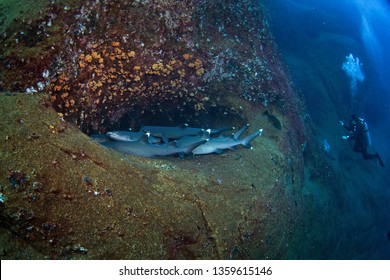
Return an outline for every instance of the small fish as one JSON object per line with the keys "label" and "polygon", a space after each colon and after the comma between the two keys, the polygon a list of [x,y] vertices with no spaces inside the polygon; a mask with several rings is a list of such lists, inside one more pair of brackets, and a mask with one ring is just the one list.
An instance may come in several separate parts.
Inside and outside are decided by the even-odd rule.
{"label": "small fish", "polygon": [[328,139],[324,139],[322,142],[323,148],[326,153],[329,153],[331,149],[330,145],[327,140]]}
{"label": "small fish", "polygon": [[235,139],[233,135],[229,140],[221,140],[217,138],[212,138],[207,142],[195,148],[192,152],[192,154],[197,155],[199,155],[215,153],[219,154],[223,152],[223,150],[228,149],[233,149],[237,146],[242,145],[247,148],[251,148],[250,142],[257,137],[261,135],[263,130],[261,129],[243,139]]}
{"label": "small fish", "polygon": [[262,114],[267,117],[269,122],[277,129],[281,130],[282,129],[282,125],[281,122],[273,115],[268,113],[270,112],[266,111]]}

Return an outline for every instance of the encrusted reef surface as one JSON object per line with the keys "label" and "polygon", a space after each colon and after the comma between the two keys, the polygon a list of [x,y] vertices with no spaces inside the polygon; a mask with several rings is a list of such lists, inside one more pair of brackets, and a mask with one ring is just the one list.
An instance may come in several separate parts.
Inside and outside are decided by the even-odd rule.
{"label": "encrusted reef surface", "polygon": [[[201,1],[197,0],[177,1],[79,1],[54,1],[31,18],[30,6],[5,29],[2,38],[4,48],[2,56],[3,70],[0,86],[3,90],[35,92],[43,88],[49,90],[54,108],[63,114],[66,120],[77,123],[84,132],[101,132],[114,126],[134,129],[143,123],[157,123],[176,124],[180,122],[189,122],[204,125],[216,122],[220,125],[222,117],[228,121],[236,121],[242,118],[242,110],[231,98],[243,98],[268,105],[282,100],[284,95],[275,85],[279,83],[274,68],[274,55],[271,50],[268,31],[262,19],[259,8],[254,1]],[[3,13],[11,7],[3,6]]]}
{"label": "encrusted reef surface", "polygon": [[[170,0],[150,1],[37,1],[33,2],[19,0],[0,4],[1,27],[0,110],[0,183],[2,200],[0,208],[2,258],[107,259],[223,259],[294,258],[307,257],[309,251],[321,255],[327,248],[316,248],[315,241],[302,246],[312,218],[310,197],[302,194],[305,164],[312,177],[319,181],[329,179],[331,175],[318,151],[303,107],[293,93],[275,49],[257,1]],[[122,155],[107,149],[92,141],[87,134],[117,129],[138,128],[143,125],[176,125],[185,122],[193,126],[218,126],[250,124],[250,130],[264,128],[264,135],[253,141],[254,150],[240,149],[219,155],[188,157],[183,160],[174,157],[150,159]]]}

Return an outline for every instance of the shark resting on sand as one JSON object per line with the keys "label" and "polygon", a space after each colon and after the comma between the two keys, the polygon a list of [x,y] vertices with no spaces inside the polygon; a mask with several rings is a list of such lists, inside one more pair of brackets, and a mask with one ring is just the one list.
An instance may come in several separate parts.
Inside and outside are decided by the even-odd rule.
{"label": "shark resting on sand", "polygon": [[[145,132],[149,132],[152,136],[159,137],[165,142],[168,142],[168,139],[179,139],[186,136],[194,136],[201,135],[205,129],[199,128],[190,127],[186,124],[183,124],[175,127],[159,126],[145,126],[140,129]],[[218,134],[230,130],[235,129],[232,127],[226,127],[224,128],[210,129],[209,134]]]}
{"label": "shark resting on sand", "polygon": [[[207,129],[183,127],[143,127],[139,132],[123,131],[113,131],[109,132],[105,135],[92,135],[91,138],[98,143],[122,153],[136,155],[146,157],[152,157],[172,155],[176,154],[183,158],[185,154],[201,155],[214,153],[219,154],[228,149],[232,150],[237,146],[241,145],[247,148],[251,148],[250,142],[257,137],[261,135],[263,129],[261,129],[242,139],[239,138],[250,125],[246,125],[228,138],[222,133],[233,128]],[[220,134],[216,137],[211,137],[211,134]]]}
{"label": "shark resting on sand", "polygon": [[[146,126],[142,127],[139,131],[135,132],[131,131],[113,131],[107,132],[107,136],[113,140],[124,141],[128,141],[132,142],[134,141],[138,141],[142,138],[145,133],[150,133],[148,140],[151,143],[155,144],[161,142],[161,139],[164,143],[168,143],[170,139],[180,139],[184,137],[194,136],[198,136],[203,135],[204,130],[206,129],[189,127],[186,123],[175,127],[157,126]],[[227,128],[209,129],[208,128],[209,134],[218,134],[235,128],[231,127],[225,127]]]}
{"label": "shark resting on sand", "polygon": [[127,141],[111,141],[103,142],[102,145],[113,149],[119,152],[126,154],[139,155],[137,156],[148,157],[165,156],[170,155],[177,154],[181,157],[192,152],[192,150],[199,146],[199,145],[204,144],[207,140],[200,139],[196,142],[186,146],[182,147],[178,147],[175,142],[166,143],[160,144],[154,144],[150,143],[148,139],[150,135],[147,132],[140,140],[131,142]]}

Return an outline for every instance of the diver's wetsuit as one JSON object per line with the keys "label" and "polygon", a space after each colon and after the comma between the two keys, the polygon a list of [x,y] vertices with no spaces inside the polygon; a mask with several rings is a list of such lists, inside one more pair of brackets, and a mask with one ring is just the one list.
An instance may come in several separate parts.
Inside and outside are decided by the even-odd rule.
{"label": "diver's wetsuit", "polygon": [[366,133],[368,133],[368,129],[366,129],[365,123],[363,119],[359,118],[352,114],[349,125],[342,124],[344,128],[350,132],[350,135],[345,138],[351,140],[356,140],[353,148],[354,152],[361,153],[365,160],[373,159],[377,159],[382,167],[384,167],[384,164],[380,157],[378,153],[370,154],[367,152],[367,148],[370,144]]}

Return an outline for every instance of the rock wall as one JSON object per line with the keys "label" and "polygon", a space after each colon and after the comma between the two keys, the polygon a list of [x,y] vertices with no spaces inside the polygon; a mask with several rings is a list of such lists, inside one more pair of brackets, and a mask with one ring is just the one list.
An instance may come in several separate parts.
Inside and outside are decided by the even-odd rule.
{"label": "rock wall", "polygon": [[[311,132],[300,117],[304,111],[290,86],[256,1],[223,1],[127,1],[58,1],[35,13],[22,12],[3,26],[0,78],[1,96],[1,125],[0,187],[4,200],[0,206],[1,226],[15,237],[15,246],[5,246],[3,258],[118,259],[229,259],[298,258],[308,204],[302,193],[304,174],[305,152],[312,156],[317,149]],[[182,122],[204,126],[217,126],[250,124],[252,130],[264,128],[264,135],[253,142],[254,150],[241,149],[218,155],[190,157],[183,161],[175,158],[147,159],[121,155],[92,142],[86,134],[114,129],[139,128],[142,124],[175,125]],[[19,253],[20,244],[26,244],[35,252],[27,256]]]}

